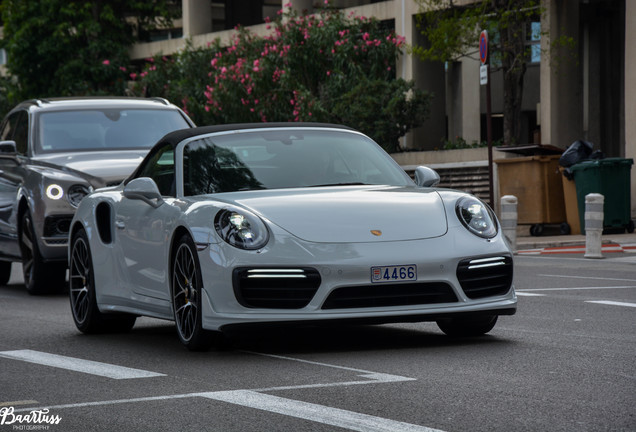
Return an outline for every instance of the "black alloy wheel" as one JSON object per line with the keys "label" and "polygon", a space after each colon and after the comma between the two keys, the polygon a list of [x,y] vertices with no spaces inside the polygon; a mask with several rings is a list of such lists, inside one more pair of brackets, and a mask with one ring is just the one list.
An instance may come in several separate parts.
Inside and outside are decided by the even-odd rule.
{"label": "black alloy wheel", "polygon": [[204,330],[202,326],[201,305],[202,279],[200,267],[194,243],[188,234],[184,234],[176,244],[172,264],[172,284],[171,288],[173,311],[178,335],[180,340],[190,351],[205,351],[210,347],[213,341],[213,332]]}
{"label": "black alloy wheel", "polygon": [[73,318],[77,328],[84,333],[121,332],[128,331],[133,327],[137,316],[126,314],[105,314],[100,312],[96,302],[94,269],[88,239],[85,230],[80,230],[73,235],[71,243],[71,259],[69,271],[69,297]]}
{"label": "black alloy wheel", "polygon": [[66,286],[66,266],[62,263],[45,263],[41,255],[39,250],[32,217],[27,210],[22,216],[19,242],[22,258],[22,263],[24,282],[28,292],[33,295],[56,293],[62,292]]}

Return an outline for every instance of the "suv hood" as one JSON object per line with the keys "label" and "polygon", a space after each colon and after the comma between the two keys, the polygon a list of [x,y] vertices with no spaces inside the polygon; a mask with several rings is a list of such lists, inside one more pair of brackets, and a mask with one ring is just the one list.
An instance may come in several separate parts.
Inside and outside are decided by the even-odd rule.
{"label": "suv hood", "polygon": [[436,190],[409,187],[363,186],[361,187],[336,187],[297,189],[285,191],[262,191],[258,194],[250,194],[244,198],[238,194],[233,202],[246,207],[299,238],[311,242],[347,243],[360,242],[399,241],[430,238],[444,235],[447,230],[447,220],[443,202]]}
{"label": "suv hood", "polygon": [[70,153],[58,153],[40,156],[34,159],[42,166],[64,170],[85,178],[95,187],[100,187],[117,184],[130,175],[140,163],[149,150],[133,150],[101,151]]}

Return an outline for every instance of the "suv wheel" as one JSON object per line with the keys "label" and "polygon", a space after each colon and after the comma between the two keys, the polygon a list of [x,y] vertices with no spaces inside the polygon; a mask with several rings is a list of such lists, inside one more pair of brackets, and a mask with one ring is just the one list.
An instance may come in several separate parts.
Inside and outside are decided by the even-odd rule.
{"label": "suv wheel", "polygon": [[10,278],[11,273],[11,269],[12,263],[9,261],[0,261],[0,286],[3,286],[7,284]]}
{"label": "suv wheel", "polygon": [[25,212],[22,217],[21,231],[20,236],[20,246],[22,257],[22,263],[24,279],[24,283],[29,293],[33,295],[55,293],[63,291],[65,287],[66,267],[61,263],[45,263],[40,254],[32,218],[29,212]]}

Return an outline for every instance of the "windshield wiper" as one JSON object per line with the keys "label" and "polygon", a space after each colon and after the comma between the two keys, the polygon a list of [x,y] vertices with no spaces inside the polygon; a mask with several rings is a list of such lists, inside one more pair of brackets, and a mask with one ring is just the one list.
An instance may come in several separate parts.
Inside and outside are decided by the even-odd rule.
{"label": "windshield wiper", "polygon": [[369,185],[369,184],[361,182],[344,182],[340,183],[337,183],[323,184],[307,186],[310,187],[319,187],[340,186],[354,186]]}

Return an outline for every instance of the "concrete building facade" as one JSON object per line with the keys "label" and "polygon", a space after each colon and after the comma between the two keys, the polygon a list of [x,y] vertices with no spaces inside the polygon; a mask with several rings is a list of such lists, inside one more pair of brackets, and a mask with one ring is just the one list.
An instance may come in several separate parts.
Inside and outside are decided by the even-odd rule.
{"label": "concrete building facade", "polygon": [[[636,158],[636,79],[636,36],[636,0],[542,0],[543,13],[533,25],[539,29],[540,38],[528,36],[528,44],[537,45],[525,76],[522,115],[523,143],[546,144],[566,148],[577,139],[591,141],[609,157]],[[433,150],[441,147],[443,141],[460,137],[469,142],[485,140],[486,118],[485,87],[479,84],[479,61],[472,57],[450,64],[420,60],[410,55],[404,55],[397,64],[397,75],[405,79],[413,79],[419,87],[434,93],[434,99],[430,118],[424,126],[411,132],[402,142],[405,149]],[[169,33],[178,37],[137,44],[130,51],[132,58],[141,60],[159,53],[169,55],[183,49],[188,38],[197,46],[204,46],[218,38],[229,42],[235,25],[240,24],[259,34],[267,34],[265,17],[275,18],[279,11],[290,8],[311,13],[324,4],[324,0],[182,0],[182,19],[176,21],[177,30]],[[372,16],[387,23],[411,45],[426,45],[418,24],[417,16],[421,11],[414,0],[330,0],[328,4],[362,16]],[[501,137],[503,103],[501,77],[494,73],[491,80],[493,136],[495,140]],[[574,52],[551,44],[561,36],[570,37],[576,42]],[[631,175],[632,215],[636,215],[636,184]],[[455,4],[469,4],[475,0],[454,0]]]}

